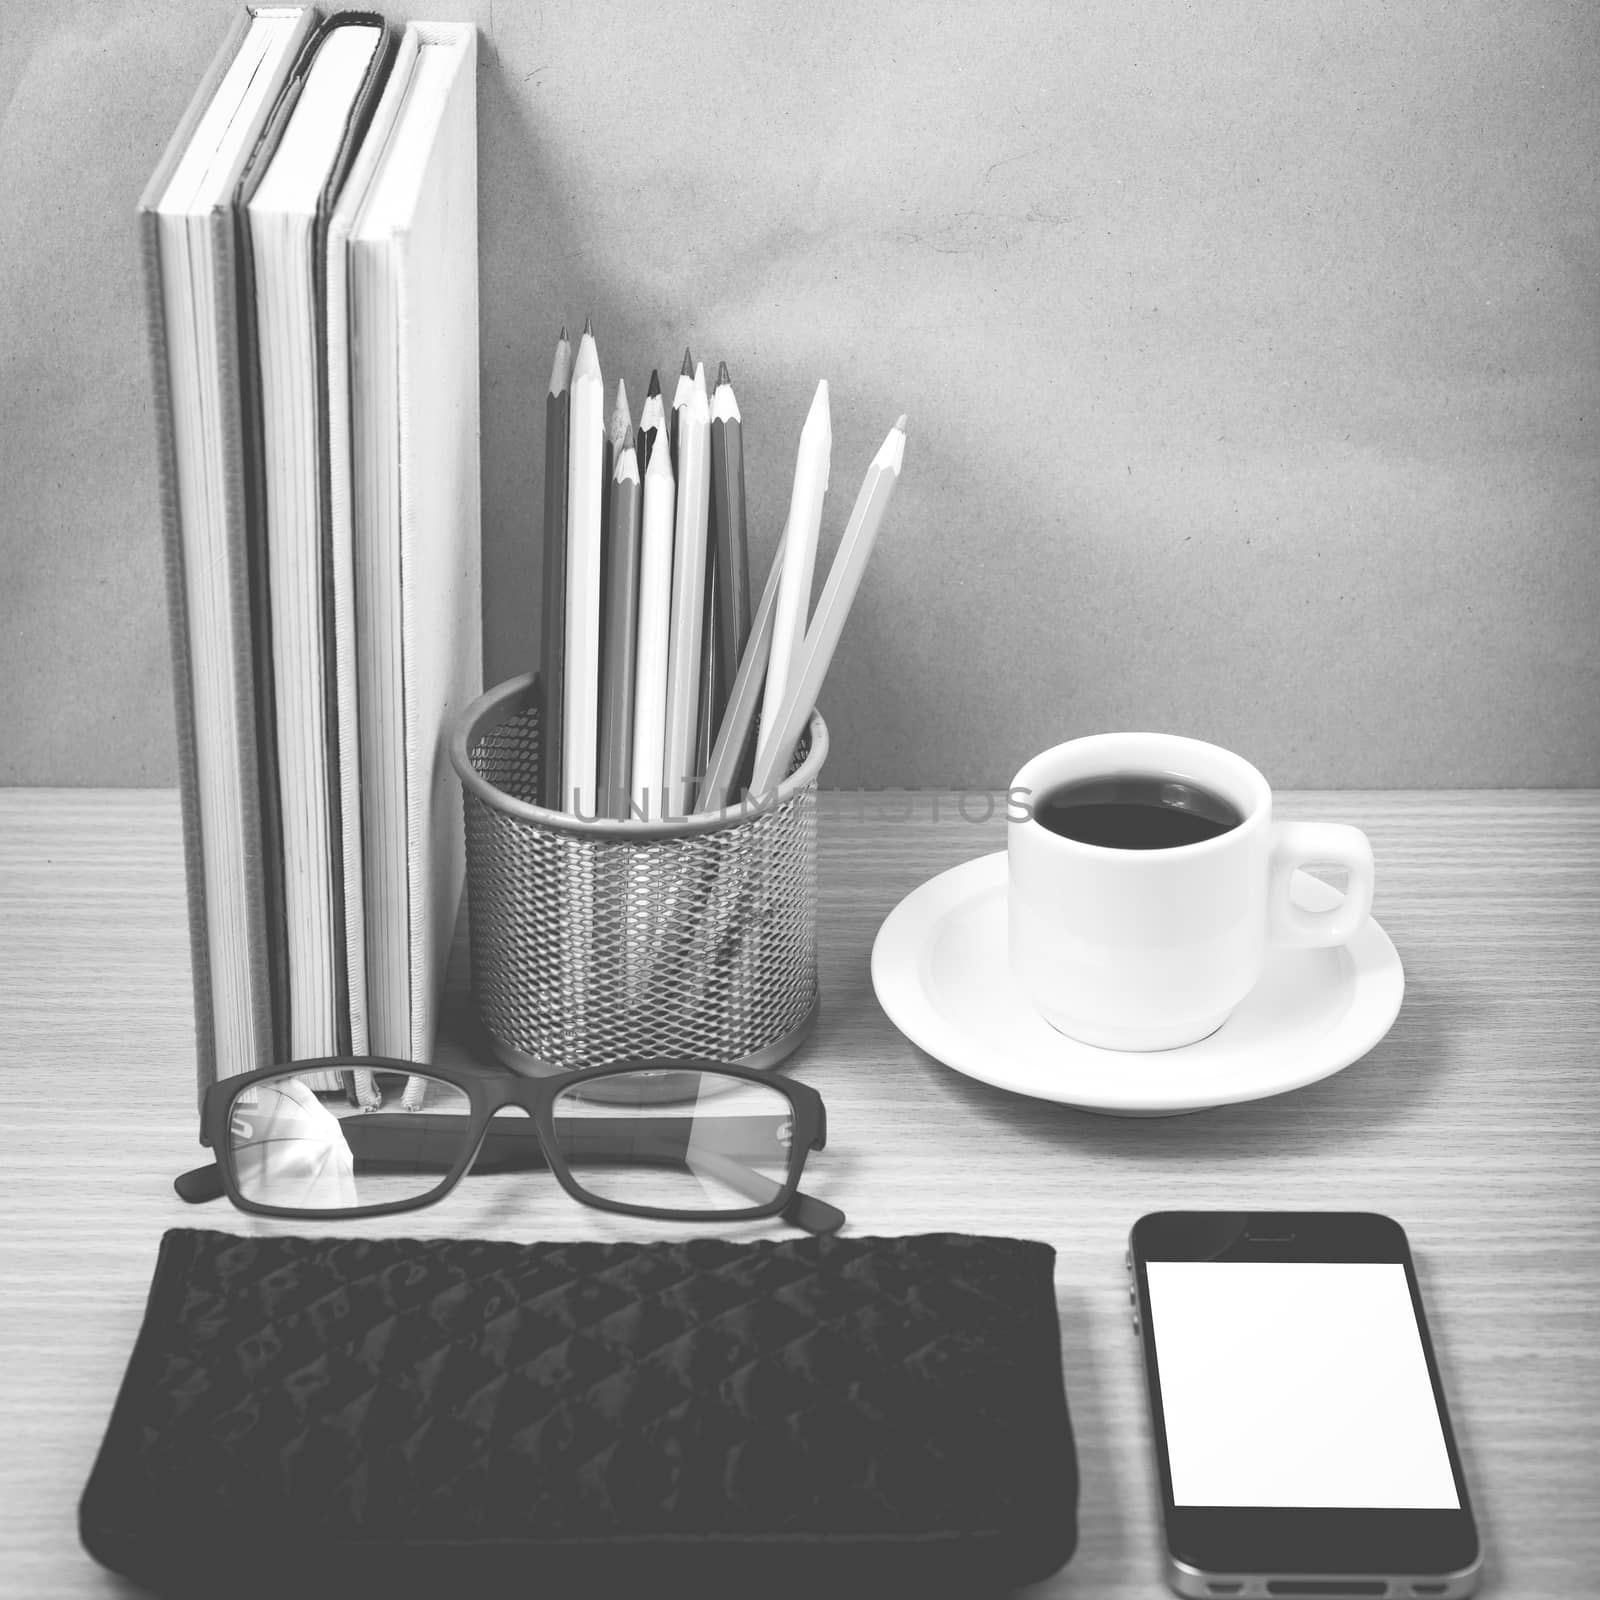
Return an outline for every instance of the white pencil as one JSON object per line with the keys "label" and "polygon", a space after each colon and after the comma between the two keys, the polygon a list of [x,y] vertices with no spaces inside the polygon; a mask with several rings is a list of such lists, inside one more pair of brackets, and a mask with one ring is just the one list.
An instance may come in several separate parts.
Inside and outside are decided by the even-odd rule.
{"label": "white pencil", "polygon": [[662,439],[651,452],[644,478],[637,632],[631,787],[634,815],[655,819],[663,815],[663,776],[665,768],[665,732],[674,551],[674,482],[670,454]]}
{"label": "white pencil", "polygon": [[788,535],[786,527],[778,542],[762,597],[754,614],[747,640],[696,802],[697,812],[715,812],[726,806],[748,744],[761,694],[770,653],[774,615]]}
{"label": "white pencil", "polygon": [[831,459],[831,426],[827,381],[821,380],[800,436],[787,525],[788,532],[763,699],[755,767],[764,768],[791,679],[792,663],[801,646],[806,630],[817,542]]}
{"label": "white pencil", "polygon": [[602,467],[606,441],[603,381],[592,328],[586,323],[572,371],[568,474],[568,536],[562,808],[592,819],[596,814],[602,546]]}
{"label": "white pencil", "polygon": [[678,477],[682,476],[677,454],[681,419],[684,407],[688,403],[693,387],[694,364],[690,351],[686,346],[680,373],[676,381],[670,410],[667,414],[667,435],[673,455],[674,470]]}
{"label": "white pencil", "polygon": [[702,365],[697,367],[689,396],[678,414],[677,461],[677,489],[670,653],[666,709],[665,782],[668,815],[685,815],[692,805],[697,743],[710,478],[709,404]]}
{"label": "white pencil", "polygon": [[756,793],[764,793],[782,780],[794,748],[810,718],[901,471],[905,444],[905,416],[900,417],[883,442],[867,471],[801,649],[792,667],[791,687],[773,726],[773,737],[763,756],[758,756],[752,787]]}

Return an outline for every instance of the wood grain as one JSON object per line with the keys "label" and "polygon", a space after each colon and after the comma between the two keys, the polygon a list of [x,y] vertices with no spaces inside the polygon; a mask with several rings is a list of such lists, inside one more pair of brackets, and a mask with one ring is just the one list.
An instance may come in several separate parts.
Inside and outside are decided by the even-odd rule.
{"label": "wood grain", "polygon": [[[1331,1079],[1279,1099],[1171,1119],[1120,1121],[1015,1097],[950,1072],[900,1037],[876,1007],[867,967],[872,936],[891,906],[934,872],[1004,844],[999,798],[892,792],[824,797],[821,857],[822,1023],[795,1071],[825,1094],[831,1137],[808,1186],[848,1211],[853,1232],[889,1234],[954,1229],[1042,1238],[1056,1246],[1064,1363],[1084,1478],[1079,1555],[1037,1595],[1128,1597],[1162,1594],[1148,1434],[1121,1270],[1126,1231],[1141,1212],[1167,1206],[1371,1207],[1398,1217],[1412,1238],[1487,1552],[1486,1594],[1558,1600],[1591,1590],[1600,1559],[1591,1485],[1600,1478],[1600,1115],[1600,796],[1588,792],[1302,793],[1279,796],[1281,815],[1355,822],[1371,835],[1378,864],[1377,913],[1407,967],[1407,997],[1393,1031],[1368,1057]],[[0,1176],[0,1592],[36,1598],[132,1594],[78,1548],[74,1514],[138,1324],[161,1230],[196,1225],[247,1233],[294,1229],[176,1200],[170,1179],[196,1163],[192,1027],[177,804],[167,791],[0,791],[0,1109],[8,1145]],[[410,1220],[412,1231],[510,1239],[680,1236],[678,1230],[577,1208],[552,1184],[521,1178],[467,1180],[445,1204]],[[451,1012],[452,1052],[470,1049],[469,1011],[459,999]],[[382,1218],[341,1232],[405,1232]]]}

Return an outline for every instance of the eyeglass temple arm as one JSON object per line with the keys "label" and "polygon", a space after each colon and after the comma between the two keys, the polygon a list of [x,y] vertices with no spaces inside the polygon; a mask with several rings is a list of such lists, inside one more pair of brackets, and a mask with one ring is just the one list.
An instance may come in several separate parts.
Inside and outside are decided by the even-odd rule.
{"label": "eyeglass temple arm", "polygon": [[220,1167],[213,1163],[182,1173],[174,1182],[173,1188],[180,1198],[191,1204],[203,1203],[221,1198],[225,1193]]}
{"label": "eyeglass temple arm", "polygon": [[781,1213],[783,1220],[812,1234],[830,1234],[839,1230],[847,1220],[845,1213],[835,1206],[798,1191]]}
{"label": "eyeglass temple arm", "polygon": [[[699,1150],[691,1150],[680,1155],[674,1151],[674,1159],[681,1159],[691,1172],[703,1170],[760,1204],[774,1199],[783,1186],[734,1159],[719,1153]],[[797,1191],[780,1213],[784,1220],[813,1234],[833,1233],[845,1224],[846,1216],[842,1211],[828,1203]]]}

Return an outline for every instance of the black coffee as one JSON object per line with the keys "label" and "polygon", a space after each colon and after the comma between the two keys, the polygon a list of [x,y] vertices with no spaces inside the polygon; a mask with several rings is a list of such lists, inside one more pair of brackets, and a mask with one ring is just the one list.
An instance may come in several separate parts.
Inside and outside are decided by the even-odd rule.
{"label": "black coffee", "polygon": [[1060,837],[1103,847],[1136,850],[1173,848],[1210,839],[1239,826],[1244,817],[1226,798],[1199,786],[1154,775],[1120,774],[1068,783],[1046,793],[1033,807],[1033,820]]}

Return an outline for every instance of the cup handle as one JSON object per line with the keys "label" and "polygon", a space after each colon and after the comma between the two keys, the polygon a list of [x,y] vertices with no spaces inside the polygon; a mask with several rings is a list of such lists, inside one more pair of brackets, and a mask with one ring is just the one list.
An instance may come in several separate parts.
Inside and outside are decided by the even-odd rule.
{"label": "cup handle", "polygon": [[[1370,916],[1375,883],[1375,870],[1370,842],[1362,831],[1350,825],[1293,821],[1274,823],[1268,889],[1271,938],[1278,944],[1306,948],[1321,948],[1345,944],[1360,930]],[[1349,875],[1342,902],[1324,911],[1307,911],[1293,902],[1290,890],[1294,870],[1313,864],[1345,867]]]}

